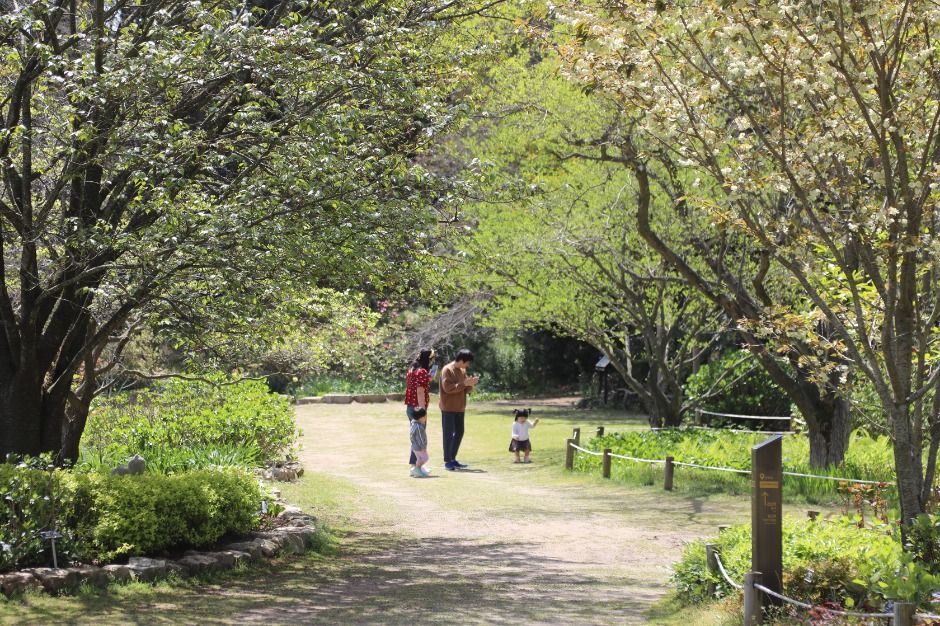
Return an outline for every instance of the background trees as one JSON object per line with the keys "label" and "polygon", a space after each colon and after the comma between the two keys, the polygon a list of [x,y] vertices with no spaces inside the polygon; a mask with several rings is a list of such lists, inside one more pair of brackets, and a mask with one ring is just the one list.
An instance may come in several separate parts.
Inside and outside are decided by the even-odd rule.
{"label": "background trees", "polygon": [[100,372],[110,369],[136,328],[146,325],[194,335],[209,321],[217,331],[251,332],[266,310],[293,297],[295,288],[344,287],[369,283],[378,291],[407,277],[409,264],[424,253],[423,226],[436,220],[445,190],[415,159],[459,114],[459,100],[445,100],[455,76],[434,42],[445,34],[452,20],[475,9],[430,1],[376,3],[340,2],[74,2],[39,0],[6,8],[0,16],[0,162],[3,168],[0,218],[0,454],[52,452],[73,460]]}
{"label": "background trees", "polygon": [[[544,56],[538,44],[507,34],[506,55],[484,76],[480,90],[486,97],[486,116],[464,131],[462,146],[483,162],[489,181],[483,201],[468,209],[475,223],[467,248],[471,267],[486,270],[473,275],[486,295],[484,307],[488,322],[504,328],[543,328],[587,342],[606,355],[655,424],[678,425],[692,404],[683,392],[684,380],[727,328],[727,322],[716,307],[692,289],[647,246],[635,229],[634,181],[622,164],[616,163],[607,150],[617,142],[618,108],[602,98],[588,96],[559,74],[559,58],[553,55]],[[675,213],[667,202],[657,223],[679,242],[700,226],[692,215]]]}
{"label": "background trees", "polygon": [[[708,275],[692,271],[683,256],[658,245],[660,252],[703,292],[733,299],[748,332],[792,348],[796,366],[824,385],[820,400],[849,384],[851,371],[867,378],[875,388],[891,427],[903,517],[908,520],[923,510],[933,486],[940,431],[940,397],[936,392],[937,297],[936,204],[940,126],[935,40],[940,12],[931,3],[903,1],[863,5],[836,0],[818,3],[765,5],[698,2],[692,8],[629,2],[611,3],[605,10],[577,2],[559,14],[577,35],[566,49],[573,77],[607,93],[622,105],[630,134],[623,147],[639,183],[641,206],[663,192],[752,239],[755,252],[797,284],[804,306],[788,311],[754,285],[753,296],[743,297],[742,280],[729,280],[715,263]],[[684,185],[650,180],[650,172],[666,163],[676,163],[720,194],[704,194]],[[657,239],[641,208],[639,225],[651,243]]]}

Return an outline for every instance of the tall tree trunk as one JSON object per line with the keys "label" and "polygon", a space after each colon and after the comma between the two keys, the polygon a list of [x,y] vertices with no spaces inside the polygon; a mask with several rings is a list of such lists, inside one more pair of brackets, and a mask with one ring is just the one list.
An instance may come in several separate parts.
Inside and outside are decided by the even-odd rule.
{"label": "tall tree trunk", "polygon": [[841,465],[843,461],[848,448],[852,427],[849,402],[845,399],[830,394],[818,402],[818,410],[812,419],[807,419],[810,454],[810,467],[817,468]]}
{"label": "tall tree trunk", "polygon": [[42,417],[42,390],[41,381],[31,381],[24,375],[17,375],[13,379],[0,381],[0,461],[5,460],[9,454],[24,454],[34,456],[43,452],[43,434],[44,421]]}

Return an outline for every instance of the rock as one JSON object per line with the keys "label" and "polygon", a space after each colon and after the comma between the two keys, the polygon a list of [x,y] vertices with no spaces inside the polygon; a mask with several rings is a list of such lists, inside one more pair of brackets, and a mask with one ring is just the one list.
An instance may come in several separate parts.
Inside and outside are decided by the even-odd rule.
{"label": "rock", "polygon": [[248,552],[236,550],[225,550],[217,554],[232,558],[231,559],[231,565],[234,567],[245,565],[253,560],[252,555]]}
{"label": "rock", "polygon": [[168,560],[166,563],[166,574],[169,575],[174,574],[180,578],[186,578],[189,574],[189,570],[183,565],[176,561]]}
{"label": "rock", "polygon": [[206,573],[214,572],[223,568],[215,556],[207,553],[201,554],[192,554],[183,557],[176,562],[186,569],[190,575],[194,576]]}
{"label": "rock", "polygon": [[327,404],[350,404],[353,400],[353,396],[346,394],[327,394],[321,397],[321,402]]}
{"label": "rock", "polygon": [[224,548],[229,551],[240,553],[247,554],[251,560],[259,560],[263,555],[261,544],[255,540],[253,541],[239,542],[227,544]]}
{"label": "rock", "polygon": [[25,592],[29,590],[39,590],[43,588],[42,583],[29,572],[22,571],[0,575],[0,590],[8,597]]}
{"label": "rock", "polygon": [[309,548],[314,546],[316,542],[317,532],[312,526],[305,526],[305,527],[294,530],[294,534],[302,538],[306,547]]}
{"label": "rock", "polygon": [[318,404],[323,403],[323,398],[318,396],[312,396],[310,397],[302,397],[297,400],[297,404],[299,405]]}
{"label": "rock", "polygon": [[390,393],[385,395],[388,401],[398,401],[400,402],[405,400],[405,394],[401,393]]}
{"label": "rock", "polygon": [[146,461],[138,454],[136,454],[128,460],[127,466],[128,474],[133,475],[139,475],[144,473],[146,469]]}
{"label": "rock", "polygon": [[259,547],[263,556],[267,558],[272,558],[280,549],[282,547],[280,543],[276,542],[270,538],[263,539],[256,539],[255,542]]}
{"label": "rock", "polygon": [[166,560],[143,557],[131,557],[127,566],[136,579],[149,582],[166,576]]}
{"label": "rock", "polygon": [[97,587],[106,587],[110,581],[110,576],[106,571],[99,567],[90,566],[86,565],[69,568],[69,570],[75,572],[79,584],[86,584]]}
{"label": "rock", "polygon": [[122,583],[129,582],[132,578],[132,572],[127,566],[118,564],[109,564],[101,568],[111,580]]}
{"label": "rock", "polygon": [[271,478],[278,481],[285,482],[290,482],[296,480],[298,476],[295,470],[285,467],[275,467],[271,469]]}
{"label": "rock", "polygon": [[229,569],[235,566],[235,557],[228,551],[215,551],[210,554],[211,557],[215,559],[219,567],[223,569]]}
{"label": "rock", "polygon": [[279,518],[290,519],[300,515],[304,515],[303,511],[298,507],[291,505],[286,505],[283,509],[278,515]]}
{"label": "rock", "polygon": [[358,403],[383,403],[387,401],[386,394],[359,394],[354,396],[353,395],[353,400]]}
{"label": "rock", "polygon": [[127,466],[123,465],[119,465],[111,470],[111,475],[128,475],[129,473]]}
{"label": "rock", "polygon": [[271,539],[280,545],[282,551],[292,554],[303,554],[306,550],[306,542],[303,536],[296,534],[285,529],[279,529]]}
{"label": "rock", "polygon": [[74,571],[63,568],[49,568],[41,567],[24,570],[38,579],[46,591],[55,594],[68,588],[79,586],[79,575]]}
{"label": "rock", "polygon": [[302,477],[304,473],[304,469],[300,462],[296,461],[291,461],[284,464],[283,466],[287,469],[293,470],[296,474],[297,478]]}

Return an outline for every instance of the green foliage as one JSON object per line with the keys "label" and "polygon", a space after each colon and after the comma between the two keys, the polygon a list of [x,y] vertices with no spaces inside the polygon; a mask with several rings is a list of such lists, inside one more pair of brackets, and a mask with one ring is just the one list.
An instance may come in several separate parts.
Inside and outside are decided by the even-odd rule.
{"label": "green foliage", "polygon": [[146,459],[151,470],[171,471],[216,464],[257,465],[277,458],[289,451],[297,435],[291,406],[285,397],[269,393],[264,381],[229,382],[219,375],[207,382],[170,379],[149,389],[99,398],[92,409],[83,439],[82,460],[95,464],[123,462],[136,452]]}
{"label": "green foliage", "polygon": [[50,542],[41,538],[40,532],[58,528],[63,536],[57,543],[59,558],[66,559],[75,554],[77,545],[72,529],[63,528],[57,523],[66,509],[69,498],[62,485],[64,473],[60,470],[51,471],[51,458],[38,458],[17,465],[0,463],[0,571],[30,566],[51,564]]}
{"label": "green foliage", "polygon": [[0,497],[4,498],[0,512],[0,571],[52,563],[49,541],[41,538],[40,532],[55,529],[63,535],[55,543],[59,560],[110,560],[122,555],[152,554],[169,549],[210,545],[225,535],[249,532],[258,525],[261,496],[259,484],[250,473],[234,468],[210,468],[170,475],[151,473],[135,476],[116,476],[45,469],[46,461],[34,460],[20,465],[0,464]]}
{"label": "green foliage", "polygon": [[917,516],[909,526],[906,541],[906,548],[919,562],[923,563],[935,574],[940,573],[940,513],[925,513]]}
{"label": "green foliage", "polygon": [[[853,518],[844,517],[831,521],[812,521],[783,518],[783,550],[784,592],[791,597],[813,604],[832,603],[838,606],[877,609],[890,599],[902,599],[923,602],[928,596],[924,593],[931,581],[928,574],[904,553],[891,527],[859,528]],[[716,597],[732,594],[732,589],[721,576],[709,573],[706,568],[704,544],[703,540],[693,542],[686,547],[680,561],[675,565],[672,580],[682,598],[690,603],[708,600],[706,585],[710,582],[716,583]],[[718,546],[722,562],[732,580],[740,582],[751,567],[751,539],[749,525],[740,525],[727,530],[709,541]]]}
{"label": "green foliage", "polygon": [[226,534],[244,533],[257,526],[261,495],[258,483],[249,473],[233,468],[201,469],[171,476],[151,473],[137,476],[116,476],[96,474],[73,474],[71,485],[74,500],[91,502],[91,508],[82,510],[76,507],[67,523],[74,526],[77,536],[81,537],[90,556],[108,561],[120,555],[152,554],[167,549],[186,546],[198,547],[212,544]]}
{"label": "green foliage", "polygon": [[337,374],[326,374],[306,381],[293,391],[298,397],[323,395],[327,393],[347,393],[351,394],[360,393],[364,394],[371,393],[403,393],[405,383],[397,381],[351,379]]}
{"label": "green foliage", "polygon": [[690,398],[701,398],[701,407],[712,411],[750,415],[775,416],[789,415],[790,401],[755,359],[747,351],[726,351],[717,359],[702,366],[686,380],[685,389]]}
{"label": "green foliage", "polygon": [[[702,465],[749,470],[751,462],[750,448],[764,439],[766,435],[715,430],[665,429],[656,431],[611,432],[600,438],[591,438],[586,447],[599,451],[609,447],[616,454],[648,459],[663,459],[668,455],[678,461]],[[788,436],[783,439],[783,464],[786,471],[817,475],[889,482],[893,481],[892,449],[888,438],[884,436],[873,438],[861,429],[852,433],[851,442],[843,465],[822,470],[808,466],[809,446],[807,438],[800,435]],[[747,475],[734,475],[723,472],[700,470],[682,467],[677,469],[677,486],[693,484],[707,490],[729,490],[746,493],[749,485]],[[785,476],[784,493],[789,497],[799,496],[811,501],[832,500],[840,496],[839,481]],[[651,469],[636,463],[615,461],[613,476],[647,485],[651,479]],[[586,471],[597,471],[598,458],[578,455],[576,468]],[[889,496],[897,497],[892,489]]]}

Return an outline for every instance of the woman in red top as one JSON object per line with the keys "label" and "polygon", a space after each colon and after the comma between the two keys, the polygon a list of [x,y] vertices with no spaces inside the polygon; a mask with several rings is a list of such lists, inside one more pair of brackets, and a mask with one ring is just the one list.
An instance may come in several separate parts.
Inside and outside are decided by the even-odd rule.
{"label": "woman in red top", "polygon": [[[431,380],[431,363],[435,357],[434,349],[426,348],[419,352],[406,375],[405,404],[409,422],[414,419],[414,411],[419,408],[427,409],[429,401],[429,391]],[[411,451],[409,463],[413,471],[416,461],[415,454]]]}

